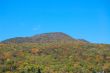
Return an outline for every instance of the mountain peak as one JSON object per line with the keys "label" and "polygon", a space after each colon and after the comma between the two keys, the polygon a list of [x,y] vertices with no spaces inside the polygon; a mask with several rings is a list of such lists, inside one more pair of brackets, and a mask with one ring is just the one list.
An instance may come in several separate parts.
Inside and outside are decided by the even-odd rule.
{"label": "mountain peak", "polygon": [[63,42],[67,42],[65,43],[70,42],[83,42],[87,43],[87,42],[75,39],[68,35],[62,32],[52,32],[48,33],[39,34],[29,37],[17,37],[5,40],[0,43],[50,43]]}
{"label": "mountain peak", "polygon": [[68,41],[75,40],[73,38],[62,32],[49,32],[51,33],[46,33],[35,35],[31,37],[17,37],[9,39],[2,41],[2,43],[42,43],[53,42],[60,41],[58,42],[64,41]]}

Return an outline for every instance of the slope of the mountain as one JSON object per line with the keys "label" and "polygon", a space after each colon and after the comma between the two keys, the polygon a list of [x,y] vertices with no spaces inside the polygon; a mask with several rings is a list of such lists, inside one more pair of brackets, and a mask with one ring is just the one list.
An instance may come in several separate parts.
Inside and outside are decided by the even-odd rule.
{"label": "slope of the mountain", "polygon": [[108,44],[85,44],[79,43],[77,42],[68,44],[66,43],[61,43],[57,42],[59,43],[43,43],[39,44],[35,43],[31,43],[13,44],[0,44],[0,73],[39,73],[39,68],[41,72],[42,73],[110,73],[110,45]]}
{"label": "slope of the mountain", "polygon": [[4,43],[40,43],[53,42],[62,42],[73,41],[77,41],[77,40],[71,37],[64,33],[60,32],[53,32],[51,33],[46,33],[37,35],[30,37],[19,37],[8,39],[1,42]]}

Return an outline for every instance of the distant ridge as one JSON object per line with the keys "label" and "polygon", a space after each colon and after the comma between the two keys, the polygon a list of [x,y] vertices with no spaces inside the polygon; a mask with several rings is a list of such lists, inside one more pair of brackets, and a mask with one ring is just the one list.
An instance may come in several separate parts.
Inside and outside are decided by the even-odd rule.
{"label": "distant ridge", "polygon": [[61,42],[74,41],[79,41],[86,42],[84,41],[75,39],[64,33],[60,32],[52,32],[50,33],[45,33],[37,35],[31,36],[33,37],[17,37],[8,39],[1,42],[2,43],[41,43],[54,42]]}
{"label": "distant ridge", "polygon": [[90,42],[84,39],[77,39],[84,42],[90,43]]}

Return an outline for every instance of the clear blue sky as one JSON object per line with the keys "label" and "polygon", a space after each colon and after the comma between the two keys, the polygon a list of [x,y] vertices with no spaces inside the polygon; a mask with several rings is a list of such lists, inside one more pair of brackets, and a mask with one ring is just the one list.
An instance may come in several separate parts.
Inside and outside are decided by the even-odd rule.
{"label": "clear blue sky", "polygon": [[0,0],[0,41],[5,39],[14,37],[23,36],[29,36],[42,33],[53,32],[62,32],[66,33],[75,38],[82,38],[92,42],[101,43],[110,43],[110,0]]}

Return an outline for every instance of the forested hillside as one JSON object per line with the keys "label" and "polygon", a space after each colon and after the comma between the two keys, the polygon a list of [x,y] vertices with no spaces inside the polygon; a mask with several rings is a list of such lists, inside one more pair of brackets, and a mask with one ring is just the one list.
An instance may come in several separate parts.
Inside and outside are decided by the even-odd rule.
{"label": "forested hillside", "polygon": [[[106,73],[110,73],[110,45],[108,44],[97,44],[85,42],[86,41],[76,40],[74,39],[70,41],[70,37],[68,41],[67,38],[68,37],[66,37],[56,41],[47,41],[42,43],[40,42],[41,43],[36,42],[38,43],[33,42],[15,43],[7,42],[9,43],[0,43],[0,73],[40,73],[41,70],[41,73],[99,73],[103,72]],[[57,37],[51,39],[51,40],[54,39]],[[51,36],[53,37],[53,35]],[[44,39],[43,37],[42,39]],[[63,41],[64,40],[66,41]]]}

